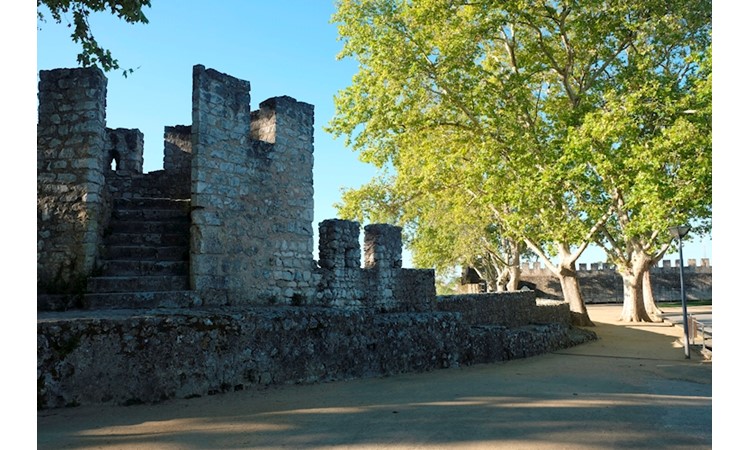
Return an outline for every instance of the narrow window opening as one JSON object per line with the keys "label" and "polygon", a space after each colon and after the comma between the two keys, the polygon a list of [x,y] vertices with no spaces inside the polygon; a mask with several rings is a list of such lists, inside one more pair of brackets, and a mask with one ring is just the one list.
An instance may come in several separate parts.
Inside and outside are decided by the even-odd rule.
{"label": "narrow window opening", "polygon": [[115,171],[119,170],[120,166],[120,157],[119,152],[113,151],[110,154],[110,161],[109,165],[111,170]]}

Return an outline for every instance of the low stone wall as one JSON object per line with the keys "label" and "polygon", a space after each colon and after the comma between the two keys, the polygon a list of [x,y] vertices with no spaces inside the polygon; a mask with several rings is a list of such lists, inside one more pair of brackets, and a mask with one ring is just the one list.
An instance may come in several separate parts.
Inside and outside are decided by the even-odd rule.
{"label": "low stone wall", "polygon": [[437,297],[436,310],[461,313],[464,321],[473,326],[482,325],[501,324],[508,327],[516,327],[528,325],[557,323],[567,325],[571,325],[570,307],[564,301],[535,299],[535,291],[517,291],[514,292],[466,294]]}
{"label": "low stone wall", "polygon": [[308,383],[424,371],[498,361],[540,354],[595,339],[593,332],[575,329],[564,323],[510,327],[499,325],[475,326],[456,312],[406,313],[375,314],[365,309],[279,306],[229,310],[221,309],[39,313],[37,335],[38,409],[89,404],[127,404],[156,402],[171,398],[186,398],[273,384]]}
{"label": "low stone wall", "polygon": [[533,324],[544,324],[551,323],[572,324],[570,309],[569,304],[563,301],[543,299],[536,299],[536,308],[533,309],[530,318],[530,322]]}

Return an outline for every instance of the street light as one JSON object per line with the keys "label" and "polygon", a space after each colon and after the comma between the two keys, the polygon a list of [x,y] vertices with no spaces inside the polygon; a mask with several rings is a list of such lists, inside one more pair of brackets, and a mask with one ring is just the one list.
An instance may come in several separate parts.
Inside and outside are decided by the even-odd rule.
{"label": "street light", "polygon": [[690,359],[689,344],[689,334],[687,314],[686,298],[684,284],[683,263],[682,244],[682,240],[690,230],[690,226],[684,225],[669,228],[669,231],[673,238],[678,239],[680,267],[680,280],[681,298],[683,317],[684,339],[685,358]]}

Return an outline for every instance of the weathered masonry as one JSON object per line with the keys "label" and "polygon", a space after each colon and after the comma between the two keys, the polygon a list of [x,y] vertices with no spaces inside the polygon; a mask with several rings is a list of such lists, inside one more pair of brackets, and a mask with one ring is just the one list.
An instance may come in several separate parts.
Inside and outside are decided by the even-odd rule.
{"label": "weathered masonry", "polygon": [[401,268],[401,228],[377,223],[364,227],[364,251],[360,247],[360,224],[331,219],[319,223],[318,261],[313,260],[313,106],[288,97],[271,98],[250,110],[250,83],[199,65],[193,67],[192,124],[164,127],[164,169],[143,174],[143,134],[136,129],[106,128],[106,78],[98,68],[40,71],[37,158],[38,215],[37,219],[38,401],[39,408],[81,404],[151,402],[174,397],[189,397],[266,384],[310,382],[458,366],[533,355],[593,339],[594,335],[571,328],[567,304],[538,304],[532,291],[492,296],[471,302],[464,298],[436,298],[433,270]]}
{"label": "weathered masonry", "polygon": [[193,74],[193,125],[165,127],[164,170],[143,174],[143,135],[137,130],[105,128],[106,78],[97,69],[64,69],[40,72],[38,151],[38,290],[45,294],[69,294],[67,300],[50,296],[50,310],[76,306],[129,307],[292,304],[372,307],[380,310],[427,309],[434,294],[432,271],[401,269],[400,229],[385,224],[365,227],[365,268],[360,270],[359,225],[353,222],[327,221],[320,224],[320,264],[313,260],[313,106],[285,96],[262,101],[259,111],[250,111],[250,83],[196,65]]}

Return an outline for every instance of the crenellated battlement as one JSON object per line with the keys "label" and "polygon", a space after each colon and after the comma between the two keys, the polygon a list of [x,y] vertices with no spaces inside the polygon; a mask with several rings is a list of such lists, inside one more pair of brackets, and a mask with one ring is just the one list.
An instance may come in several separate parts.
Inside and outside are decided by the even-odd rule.
{"label": "crenellated battlement", "polygon": [[361,252],[360,245],[360,223],[353,221],[330,219],[319,223],[319,267],[317,273],[321,277],[318,284],[317,301],[325,305],[348,308],[364,308],[380,312],[431,311],[435,309],[435,292],[434,269],[403,269],[401,258],[402,240],[400,227],[384,224],[372,224],[364,227],[364,267],[360,267]]}
{"label": "crenellated battlement", "polygon": [[[600,263],[588,265],[580,263],[577,273],[583,298],[588,303],[621,302],[623,294],[622,279],[615,266],[607,264]],[[649,272],[654,298],[658,301],[674,301],[680,299],[680,269],[678,260],[663,260],[660,265],[652,267]],[[693,259],[688,259],[687,264],[683,269],[685,286],[687,298],[693,300],[706,300],[712,298],[712,269],[709,259],[705,258],[700,260],[700,265]],[[530,287],[534,287],[540,297],[558,299],[563,299],[558,277],[553,272],[542,266],[538,262],[533,264],[523,263],[521,269],[521,281]]]}
{"label": "crenellated battlement", "polygon": [[287,97],[278,97],[261,102],[259,111],[250,110],[250,83],[197,64],[193,69],[192,192],[191,288],[199,292],[207,304],[251,304],[276,299],[282,303],[290,303],[293,298],[312,298],[315,286],[312,276],[313,230],[313,106]]}
{"label": "crenellated battlement", "polygon": [[[588,273],[613,272],[617,270],[616,265],[605,263],[579,263],[577,271],[578,275],[584,276]],[[525,262],[521,264],[521,273],[532,275],[548,275],[552,276],[553,274],[549,269],[540,262]],[[709,258],[702,258],[699,266],[696,259],[687,259],[684,270],[691,271],[710,272],[712,269]],[[673,261],[669,260],[662,260],[659,265],[654,266],[650,269],[651,273],[679,271],[679,259]]]}

